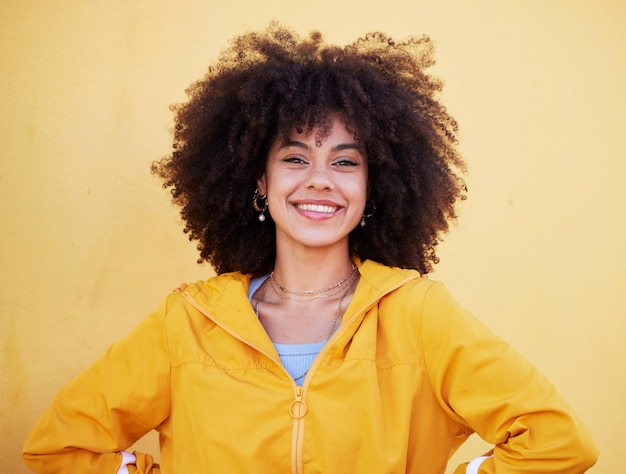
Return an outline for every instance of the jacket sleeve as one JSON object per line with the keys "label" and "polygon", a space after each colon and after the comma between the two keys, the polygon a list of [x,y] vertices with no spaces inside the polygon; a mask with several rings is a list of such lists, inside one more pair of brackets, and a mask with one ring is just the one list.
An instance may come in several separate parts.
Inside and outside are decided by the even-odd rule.
{"label": "jacket sleeve", "polygon": [[489,474],[540,473],[578,474],[585,471],[595,463],[598,453],[591,436],[571,408],[544,376],[509,345],[496,336],[455,302],[442,284],[435,281],[427,293],[422,314],[422,332],[425,362],[432,387],[439,402],[450,418],[474,431],[487,442],[494,445],[494,452],[458,467],[454,474],[469,473]]}
{"label": "jacket sleeve", "polygon": [[[160,308],[141,323],[126,337],[109,348],[102,357],[61,390],[35,424],[24,443],[23,456],[26,464],[37,473],[82,473],[117,474],[122,462],[122,452],[146,433],[156,427],[168,417],[170,402],[170,364],[165,329],[165,302]],[[135,460],[120,472],[155,474],[160,471],[148,454],[135,453]]]}

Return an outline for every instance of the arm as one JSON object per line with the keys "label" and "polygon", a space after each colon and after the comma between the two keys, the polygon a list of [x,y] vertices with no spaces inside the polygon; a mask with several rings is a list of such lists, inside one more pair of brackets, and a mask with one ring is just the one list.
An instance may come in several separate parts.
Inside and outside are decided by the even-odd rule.
{"label": "arm", "polygon": [[160,309],[145,320],[126,337],[109,348],[102,357],[61,390],[36,423],[26,439],[23,450],[24,460],[30,468],[39,473],[115,473],[119,472],[158,473],[158,467],[153,465],[151,457],[137,452],[130,464],[124,464],[122,451],[168,417],[170,398],[170,371],[169,356],[165,331],[165,303]]}
{"label": "arm", "polygon": [[530,363],[457,304],[441,284],[435,283],[427,295],[422,316],[422,331],[426,365],[432,386],[441,405],[452,419],[472,429],[486,441],[494,445],[493,455],[478,459],[468,468],[467,464],[458,467],[454,474],[469,472],[482,473],[548,473],[571,474],[583,472],[594,464],[597,457],[597,450],[588,432],[569,406],[551,384]]}

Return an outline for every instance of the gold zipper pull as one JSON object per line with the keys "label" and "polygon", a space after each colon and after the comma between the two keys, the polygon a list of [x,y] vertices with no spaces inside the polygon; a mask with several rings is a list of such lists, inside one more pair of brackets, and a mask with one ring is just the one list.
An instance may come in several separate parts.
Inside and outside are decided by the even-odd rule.
{"label": "gold zipper pull", "polygon": [[306,404],[302,398],[303,391],[301,386],[297,386],[296,389],[295,399],[294,399],[289,406],[289,413],[292,418],[297,419],[301,419],[307,414],[308,408]]}

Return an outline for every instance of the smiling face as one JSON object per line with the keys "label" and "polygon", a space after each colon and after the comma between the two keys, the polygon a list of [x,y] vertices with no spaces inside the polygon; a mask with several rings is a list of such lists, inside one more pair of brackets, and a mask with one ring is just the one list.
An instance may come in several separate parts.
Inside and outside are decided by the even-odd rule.
{"label": "smiling face", "polygon": [[277,252],[286,247],[317,249],[331,248],[348,251],[348,234],[359,224],[365,206],[367,187],[367,161],[353,134],[347,130],[345,122],[336,116],[332,122],[332,130],[320,143],[316,144],[316,129],[305,135],[294,131],[286,142],[281,138],[274,141],[269,150],[265,173],[258,181],[259,192],[268,196],[269,211],[276,225]]}

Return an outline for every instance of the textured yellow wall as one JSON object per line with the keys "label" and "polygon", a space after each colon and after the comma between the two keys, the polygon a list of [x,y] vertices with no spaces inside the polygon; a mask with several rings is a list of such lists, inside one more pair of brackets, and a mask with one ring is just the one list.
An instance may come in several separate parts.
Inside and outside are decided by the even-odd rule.
{"label": "textured yellow wall", "polygon": [[[0,227],[0,462],[3,472],[23,473],[18,451],[29,427],[59,388],[152,310],[166,293],[181,282],[210,276],[210,268],[195,265],[195,246],[187,242],[167,194],[149,173],[149,164],[169,152],[170,104],[184,99],[184,88],[201,74],[231,36],[277,19],[305,33],[317,27],[332,41],[346,42],[377,28],[398,37],[427,32],[437,44],[438,74],[448,83],[443,98],[461,125],[463,152],[471,167],[469,200],[463,205],[460,222],[441,249],[442,263],[433,277],[445,280],[460,301],[531,359],[554,381],[590,427],[602,451],[596,474],[626,471],[623,455],[626,389],[626,159],[626,91],[626,4],[619,1],[530,0],[505,2],[481,0],[427,0],[372,2],[359,0],[303,2],[265,1],[66,0],[61,2],[9,0],[0,1]],[[480,455],[481,442],[472,440],[456,458]],[[141,443],[144,449],[153,449],[154,436]]]}

